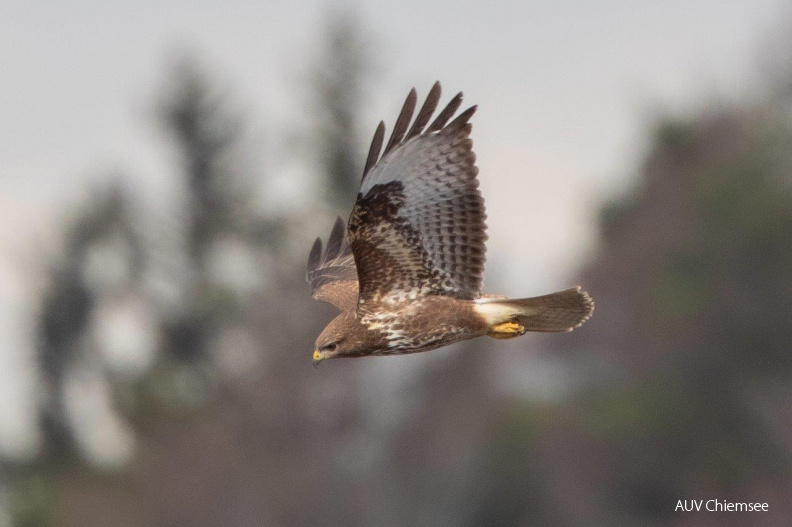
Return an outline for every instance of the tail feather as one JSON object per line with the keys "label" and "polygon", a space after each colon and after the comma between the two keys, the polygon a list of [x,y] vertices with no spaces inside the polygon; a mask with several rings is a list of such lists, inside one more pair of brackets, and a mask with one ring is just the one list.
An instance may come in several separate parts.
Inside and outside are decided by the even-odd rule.
{"label": "tail feather", "polygon": [[548,332],[564,332],[571,331],[581,325],[590,318],[594,308],[594,303],[587,293],[583,291],[578,287],[538,297],[522,299],[498,299],[488,300],[480,304],[478,310],[487,320],[491,327],[511,321],[516,321],[523,327],[523,331]]}

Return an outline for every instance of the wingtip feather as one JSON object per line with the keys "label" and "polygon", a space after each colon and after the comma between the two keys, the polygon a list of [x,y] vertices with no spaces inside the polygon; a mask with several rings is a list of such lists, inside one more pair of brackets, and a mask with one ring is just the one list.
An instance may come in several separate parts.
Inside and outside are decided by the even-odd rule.
{"label": "wingtip feather", "polygon": [[377,163],[384,139],[385,129],[385,125],[384,121],[380,121],[375,131],[369,151],[363,173],[363,179],[366,175],[376,163]]}
{"label": "wingtip feather", "polygon": [[463,92],[459,92],[447,105],[440,113],[433,123],[427,128],[426,133],[436,132],[443,128],[460,106],[464,97]]}
{"label": "wingtip feather", "polygon": [[336,258],[341,254],[344,237],[345,224],[342,217],[339,215],[335,221],[328,239],[327,247],[325,255],[322,261],[327,262]]}
{"label": "wingtip feather", "polygon": [[309,254],[308,262],[307,267],[307,273],[309,274],[315,271],[319,267],[321,259],[322,247],[322,242],[320,237],[317,237],[315,241]]}
{"label": "wingtip feather", "polygon": [[391,136],[385,149],[383,155],[391,151],[396,145],[400,144],[406,132],[413,115],[417,101],[417,90],[413,87],[408,94],[401,111],[394,126]]}
{"label": "wingtip feather", "polygon": [[436,81],[430,90],[425,101],[417,115],[414,123],[404,140],[405,141],[421,134],[435,111],[439,102],[442,92],[440,81]]}
{"label": "wingtip feather", "polygon": [[455,132],[467,125],[471,117],[474,115],[477,110],[477,105],[474,105],[459,114],[449,125],[444,128],[450,132]]}

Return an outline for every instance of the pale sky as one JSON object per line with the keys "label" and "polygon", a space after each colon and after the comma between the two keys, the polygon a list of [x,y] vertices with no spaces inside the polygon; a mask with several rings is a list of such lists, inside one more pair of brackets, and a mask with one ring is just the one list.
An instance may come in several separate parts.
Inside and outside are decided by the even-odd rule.
{"label": "pale sky", "polygon": [[[479,104],[473,134],[490,226],[488,267],[499,275],[498,286],[512,280],[511,294],[527,296],[566,286],[593,241],[593,219],[600,200],[627,182],[646,142],[647,123],[663,109],[677,111],[704,106],[710,101],[745,95],[767,41],[788,13],[785,0],[600,0],[565,0],[462,2],[455,0],[376,1],[351,3],[373,35],[381,71],[367,108],[371,132],[381,118],[391,125],[409,88],[415,86],[423,97],[436,79],[442,81],[447,97],[462,89],[469,104]],[[38,253],[30,244],[41,240],[60,213],[64,196],[73,200],[88,179],[117,168],[133,175],[142,186],[156,188],[171,176],[162,138],[153,123],[152,100],[167,74],[168,58],[182,48],[196,51],[245,106],[273,149],[279,144],[266,124],[288,122],[304,110],[294,92],[300,69],[315,53],[328,1],[255,2],[238,0],[153,2],[76,0],[68,2],[0,2],[0,371],[14,379],[0,385],[0,452],[17,449],[31,434],[30,407],[30,350],[21,344],[29,327],[32,298],[19,283],[18,267]],[[266,175],[278,179],[280,163],[273,164]]]}

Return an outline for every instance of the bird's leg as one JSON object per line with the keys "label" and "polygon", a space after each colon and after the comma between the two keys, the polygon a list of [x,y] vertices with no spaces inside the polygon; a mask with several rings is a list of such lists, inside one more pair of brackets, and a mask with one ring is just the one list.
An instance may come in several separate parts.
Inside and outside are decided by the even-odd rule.
{"label": "bird's leg", "polygon": [[511,319],[511,320],[491,326],[488,331],[488,336],[498,339],[507,339],[517,337],[523,335],[526,331],[525,327],[519,323],[516,319]]}

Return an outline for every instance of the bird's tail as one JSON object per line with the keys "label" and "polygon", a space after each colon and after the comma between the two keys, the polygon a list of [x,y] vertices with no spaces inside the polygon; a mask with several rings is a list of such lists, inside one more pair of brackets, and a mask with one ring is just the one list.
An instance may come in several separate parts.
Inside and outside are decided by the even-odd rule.
{"label": "bird's tail", "polygon": [[562,332],[571,331],[585,322],[593,312],[594,304],[589,295],[578,287],[538,297],[522,299],[484,299],[477,302],[476,311],[484,317],[489,327],[488,335],[494,338],[512,338],[523,334],[528,331],[543,332]]}

